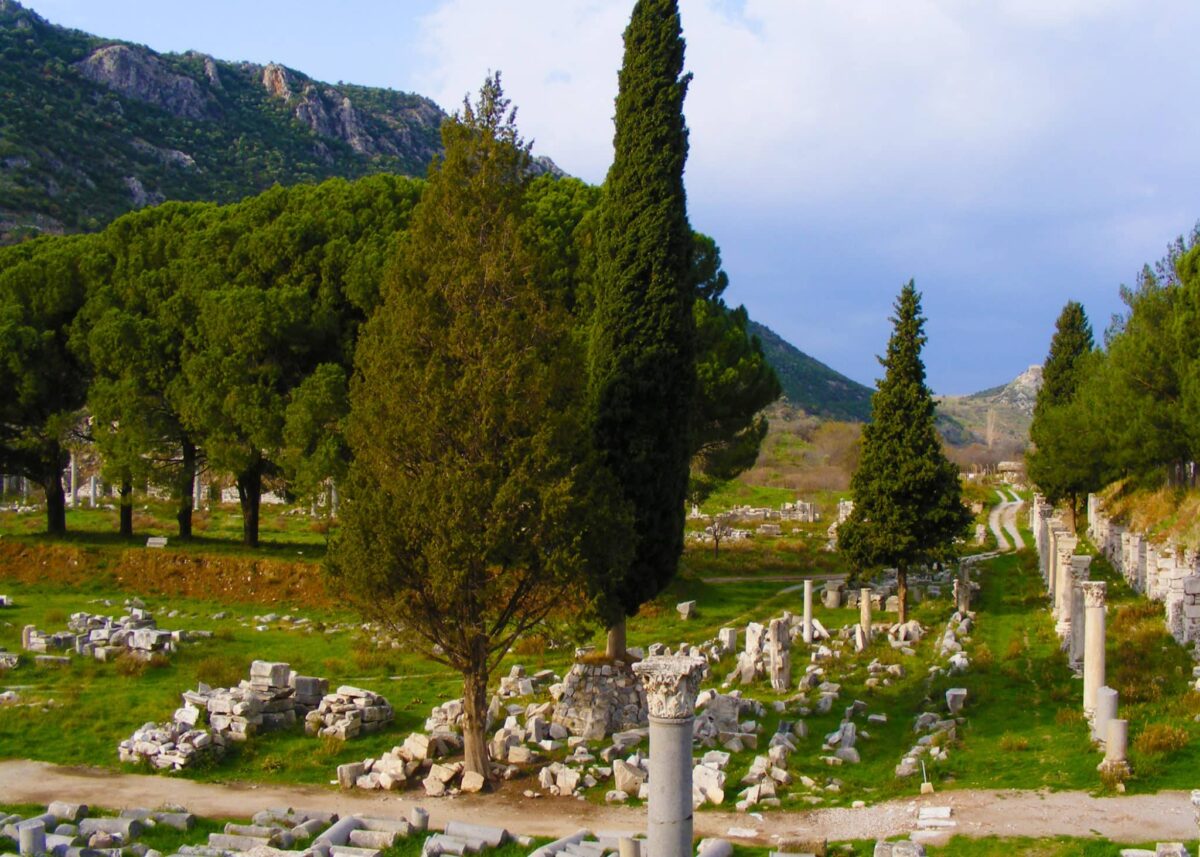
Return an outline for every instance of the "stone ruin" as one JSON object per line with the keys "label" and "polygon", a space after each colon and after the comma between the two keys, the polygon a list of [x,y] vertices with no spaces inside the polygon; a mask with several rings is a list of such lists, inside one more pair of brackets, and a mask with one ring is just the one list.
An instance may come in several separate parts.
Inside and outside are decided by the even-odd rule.
{"label": "stone ruin", "polygon": [[[1089,579],[1092,557],[1075,553],[1079,540],[1066,525],[1062,518],[1041,495],[1035,495],[1030,512],[1030,523],[1038,556],[1039,570],[1046,585],[1051,614],[1071,666],[1083,676],[1082,709],[1089,724],[1091,736],[1106,752],[1097,768],[1102,774],[1120,780],[1128,774],[1126,755],[1128,722],[1117,718],[1117,692],[1105,686],[1106,667],[1105,658],[1107,583]],[[1105,532],[1108,526],[1094,500],[1096,495],[1089,495],[1089,513],[1095,514],[1097,532]]]}
{"label": "stone ruin", "polygon": [[137,598],[126,602],[129,612],[121,618],[81,612],[70,615],[67,631],[49,633],[40,631],[33,625],[26,625],[22,631],[22,649],[33,653],[45,655],[53,651],[65,651],[102,661],[109,661],[124,655],[147,661],[156,654],[169,655],[182,643],[212,637],[210,631],[159,630],[153,616]]}
{"label": "stone ruin", "polygon": [[201,762],[220,758],[226,752],[227,738],[221,733],[207,727],[193,727],[175,720],[163,724],[147,723],[118,745],[118,758],[121,763],[146,763],[155,768],[179,771]]}
{"label": "stone ruin", "polygon": [[1200,645],[1200,553],[1181,547],[1154,543],[1144,534],[1131,531],[1113,522],[1105,513],[1096,494],[1088,494],[1088,535],[1097,548],[1135,591],[1165,605],[1168,632],[1182,645]]}
{"label": "stone ruin", "polygon": [[394,718],[394,710],[383,696],[370,691],[349,686],[339,686],[336,691],[321,697],[316,707],[304,715],[305,734],[312,736],[331,737],[342,741],[381,730],[391,723]]}
{"label": "stone ruin", "polygon": [[197,690],[182,693],[184,705],[174,714],[175,721],[191,726],[206,723],[215,731],[231,741],[243,741],[258,731],[270,731],[291,728],[319,705],[328,683],[325,679],[301,676],[292,671],[287,663],[255,661],[250,666],[250,678],[233,688],[211,688],[201,683]]}
{"label": "stone ruin", "polygon": [[550,694],[555,701],[551,721],[565,728],[568,733],[589,740],[601,740],[606,735],[645,725],[647,714],[645,694],[629,666],[620,660],[607,663],[575,662],[561,683],[550,687]]}

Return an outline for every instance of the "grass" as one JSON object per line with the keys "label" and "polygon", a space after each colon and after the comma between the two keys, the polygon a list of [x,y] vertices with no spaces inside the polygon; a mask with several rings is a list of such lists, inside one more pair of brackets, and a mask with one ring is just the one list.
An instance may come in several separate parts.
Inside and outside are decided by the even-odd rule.
{"label": "grass", "polygon": [[[1099,789],[1099,753],[1091,747],[1080,712],[1081,681],[1070,672],[1054,631],[1033,552],[1004,555],[983,565],[978,626],[968,647],[973,666],[965,675],[930,677],[935,642],[953,609],[947,598],[916,604],[912,614],[931,631],[912,658],[903,658],[878,639],[862,656],[845,651],[835,671],[843,692],[832,713],[808,716],[809,734],[792,760],[793,772],[842,782],[841,793],[819,793],[826,805],[913,795],[920,778],[898,780],[892,770],[913,741],[912,719],[924,710],[945,711],[945,691],[954,685],[968,688],[966,719],[944,762],[925,761],[938,790],[963,787]],[[328,603],[320,608],[278,600],[260,604],[157,594],[146,598],[164,627],[214,631],[214,639],[184,646],[165,663],[123,673],[119,665],[76,660],[66,669],[36,668],[28,661],[8,678],[36,708],[0,708],[0,754],[117,768],[115,745],[147,720],[166,720],[179,703],[179,693],[201,681],[219,687],[244,677],[253,658],[288,661],[298,671],[377,690],[391,701],[398,715],[390,729],[340,745],[286,732],[257,736],[214,767],[186,774],[197,779],[327,784],[339,763],[378,755],[421,727],[431,707],[460,693],[460,677],[413,652],[376,647],[358,632],[356,617]],[[843,562],[802,529],[799,535],[774,539],[758,538],[722,548],[719,555],[699,545],[686,550],[679,577],[628,624],[629,645],[696,643],[716,636],[718,630],[802,610],[802,591],[794,581],[772,582],[770,578],[845,573]],[[1109,680],[1145,687],[1144,698],[1122,699],[1121,716],[1130,719],[1132,791],[1190,787],[1200,752],[1193,715],[1200,712],[1200,694],[1188,691],[1191,659],[1162,632],[1161,608],[1139,599],[1098,559],[1093,565],[1095,575],[1112,579],[1110,627],[1139,641],[1137,646],[1119,646],[1116,633],[1109,634]],[[97,570],[64,583],[49,573],[35,583],[16,580],[0,565],[0,585],[19,605],[0,615],[0,645],[16,651],[23,624],[56,630],[77,610],[120,614],[122,600],[137,584],[103,572],[104,554],[85,553],[82,561],[97,563]],[[576,642],[603,643],[601,631],[575,628],[565,616],[521,641],[497,672],[501,676],[513,664],[565,673]],[[818,761],[823,736],[837,728],[844,706],[863,699],[870,713],[887,713],[888,723],[868,726],[860,764],[828,768]],[[906,676],[887,686],[867,687],[867,665],[872,658],[905,664]],[[771,704],[788,700],[761,683],[747,691],[769,707],[762,721],[763,747],[783,716]],[[268,611],[313,619],[307,631],[277,621],[268,631],[255,631],[254,616]],[[857,620],[857,610],[826,610],[817,602],[817,617],[832,631]],[[727,793],[732,804],[738,782],[757,752],[745,751],[731,760]],[[698,602],[697,617],[684,622],[673,607],[684,599]],[[795,786],[783,803],[788,810],[808,807]],[[719,682],[734,666],[728,657],[713,672]],[[793,675],[803,672],[803,653],[793,652]],[[742,578],[739,583],[714,583],[720,577]],[[603,800],[604,783],[589,798]]]}

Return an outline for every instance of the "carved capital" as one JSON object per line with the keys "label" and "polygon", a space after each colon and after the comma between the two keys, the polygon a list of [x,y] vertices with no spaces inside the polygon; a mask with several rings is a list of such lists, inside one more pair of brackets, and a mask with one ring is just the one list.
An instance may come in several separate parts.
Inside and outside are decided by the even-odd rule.
{"label": "carved capital", "polygon": [[1105,581],[1083,581],[1079,585],[1083,592],[1084,596],[1084,602],[1086,607],[1104,607],[1106,602],[1106,591],[1107,585]]}
{"label": "carved capital", "polygon": [[674,656],[651,656],[633,665],[633,669],[645,688],[650,717],[668,720],[684,720],[694,717],[695,703],[701,678],[707,666],[703,658]]}

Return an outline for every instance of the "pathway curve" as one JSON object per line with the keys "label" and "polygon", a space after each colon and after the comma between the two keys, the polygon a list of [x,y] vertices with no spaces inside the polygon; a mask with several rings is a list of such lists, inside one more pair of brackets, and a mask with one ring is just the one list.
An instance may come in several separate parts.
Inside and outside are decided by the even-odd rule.
{"label": "pathway curve", "polygon": [[[904,835],[913,831],[919,806],[953,806],[956,833],[972,836],[1100,836],[1119,842],[1192,839],[1197,834],[1188,792],[1172,791],[1150,795],[1098,798],[1087,793],[965,789],[927,796],[894,800],[859,809],[832,808],[798,812],[773,812],[761,815],[724,812],[698,812],[694,818],[697,836],[731,836],[729,828],[741,828],[739,839],[761,845],[808,834],[836,840]],[[204,783],[152,775],[118,773],[91,768],[65,767],[25,760],[0,760],[0,797],[4,802],[45,804],[57,799],[111,808],[154,807],[167,803],[181,804],[201,816],[242,819],[263,808],[282,806],[403,818],[418,800],[373,792],[342,792],[314,786],[257,785],[240,783]],[[430,811],[432,824],[439,828],[452,818],[505,827],[519,834],[562,836],[584,827],[593,830],[642,830],[645,823],[645,809],[596,805],[569,798],[525,799],[518,784],[509,784],[497,794],[418,801]]]}
{"label": "pathway curve", "polygon": [[1001,522],[1001,518],[1010,502],[1003,492],[996,490],[1001,502],[993,507],[989,514],[989,528],[996,538],[998,550],[1002,552],[1010,551],[1011,546],[1004,534]]}
{"label": "pathway curve", "polygon": [[1017,514],[1024,505],[1024,501],[1011,489],[1007,489],[1014,502],[1006,504],[1002,517],[1004,529],[1010,536],[1014,545],[1018,549],[1025,549],[1025,543],[1019,530]]}

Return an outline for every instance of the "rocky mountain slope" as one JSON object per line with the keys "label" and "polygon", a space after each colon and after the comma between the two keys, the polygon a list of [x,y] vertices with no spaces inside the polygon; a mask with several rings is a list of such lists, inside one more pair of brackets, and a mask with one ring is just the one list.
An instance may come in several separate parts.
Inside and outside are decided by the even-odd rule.
{"label": "rocky mountain slope", "polygon": [[1034,364],[1010,382],[966,396],[938,396],[939,426],[949,441],[958,445],[981,444],[991,447],[1005,446],[1023,449],[1027,444],[1034,406],[1042,378],[1042,367]]}
{"label": "rocky mountain slope", "polygon": [[422,175],[439,146],[438,130],[445,113],[426,97],[391,90],[321,83],[285,66],[225,62],[199,53],[159,54],[151,49],[55,26],[13,0],[0,0],[0,242],[10,242],[32,233],[94,229],[130,209],[166,199],[229,201],[262,191],[274,184],[360,176],[382,170]]}
{"label": "rocky mountain slope", "polygon": [[837,420],[863,421],[870,420],[870,401],[873,390],[848,378],[788,343],[768,327],[752,321],[750,325],[750,332],[762,341],[765,356],[778,375],[786,397],[791,404],[811,414]]}

